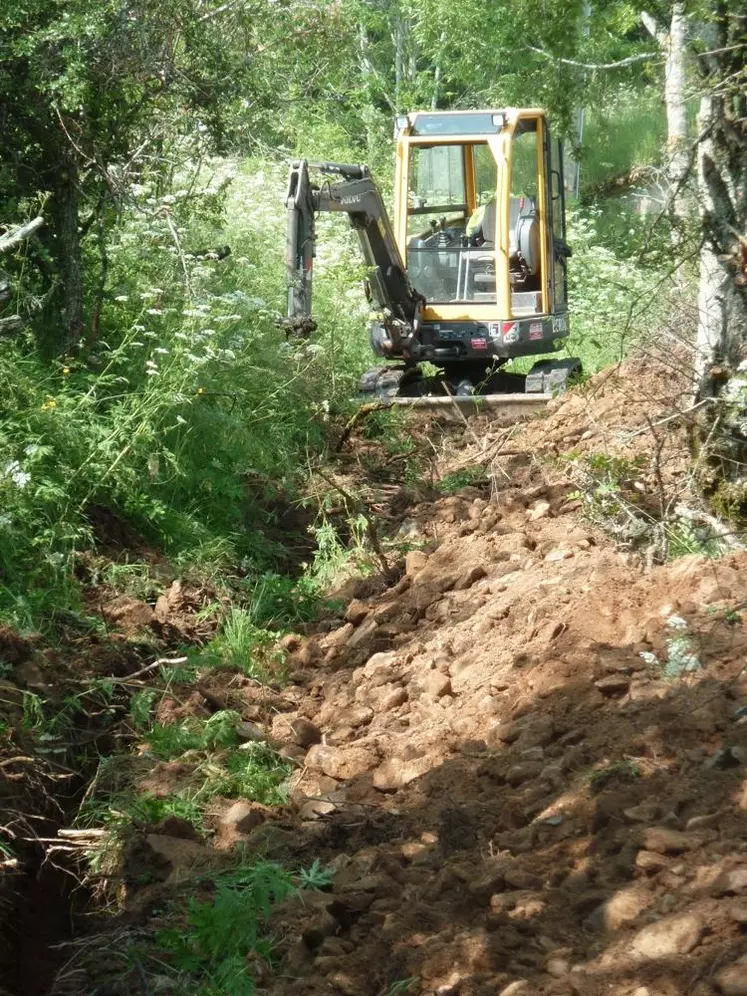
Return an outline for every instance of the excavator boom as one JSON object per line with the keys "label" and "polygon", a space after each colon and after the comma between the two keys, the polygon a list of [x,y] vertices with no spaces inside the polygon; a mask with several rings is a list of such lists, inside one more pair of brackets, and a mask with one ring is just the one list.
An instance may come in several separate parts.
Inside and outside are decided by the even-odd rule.
{"label": "excavator boom", "polygon": [[[406,353],[408,341],[417,328],[419,312],[425,300],[410,285],[381,194],[366,166],[327,162],[313,163],[303,160],[292,163],[287,197],[288,223],[286,260],[288,281],[288,316],[290,323],[304,329],[311,318],[313,263],[315,252],[315,215],[319,212],[346,213],[358,239],[364,260],[369,270],[368,283],[371,300],[383,317],[378,341],[383,355]],[[319,186],[312,185],[309,173],[310,167],[323,174],[342,177],[336,182],[325,181]]]}

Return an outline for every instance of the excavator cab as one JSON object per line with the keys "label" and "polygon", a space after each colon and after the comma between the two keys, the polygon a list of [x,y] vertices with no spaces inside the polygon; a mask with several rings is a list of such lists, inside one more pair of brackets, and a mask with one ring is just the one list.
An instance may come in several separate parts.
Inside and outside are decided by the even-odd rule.
{"label": "excavator cab", "polygon": [[425,298],[421,327],[422,357],[437,362],[464,362],[490,356],[500,359],[546,352],[568,334],[566,262],[571,253],[566,242],[562,160],[559,140],[551,138],[544,111],[510,109],[499,111],[419,112],[397,118],[397,162],[395,184],[395,236],[411,283]]}
{"label": "excavator cab", "polygon": [[[289,214],[287,257],[289,298],[288,311],[291,328],[308,330],[311,311],[311,286],[315,241],[314,217],[318,211],[347,212],[369,270],[368,294],[376,313],[370,327],[371,345],[375,354],[401,364],[372,371],[362,379],[363,391],[391,397],[468,396],[514,391],[547,399],[581,369],[578,359],[538,360],[527,375],[495,375],[506,362],[516,357],[539,356],[558,350],[569,333],[566,268],[571,253],[566,241],[561,141],[553,139],[543,110],[510,108],[500,110],[415,112],[396,118],[395,218],[391,222],[379,191],[366,166],[332,163],[293,162],[286,202]],[[425,360],[442,370],[436,379],[420,377],[419,366]],[[339,179],[314,185],[309,178],[310,168]]]}

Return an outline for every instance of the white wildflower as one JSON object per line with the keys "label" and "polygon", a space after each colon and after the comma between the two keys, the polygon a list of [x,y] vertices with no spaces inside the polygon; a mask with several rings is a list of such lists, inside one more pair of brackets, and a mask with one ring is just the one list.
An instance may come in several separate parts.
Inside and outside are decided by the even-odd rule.
{"label": "white wildflower", "polygon": [[25,488],[31,478],[29,474],[23,471],[18,461],[14,460],[6,463],[3,469],[3,475],[7,478],[20,489]]}
{"label": "white wildflower", "polygon": [[672,615],[666,619],[666,625],[672,629],[681,630],[686,630],[688,626],[687,622],[681,617],[676,615]]}
{"label": "white wildflower", "polygon": [[157,347],[152,351],[156,354],[163,355],[167,355],[169,354],[169,350],[167,348],[163,347]]}
{"label": "white wildflower", "polygon": [[39,451],[40,447],[38,444],[28,444],[24,449],[24,454],[29,455],[27,456],[32,456]]}
{"label": "white wildflower", "polygon": [[115,302],[122,303],[124,303],[128,301],[130,296],[126,295],[118,295],[114,298]]}
{"label": "white wildflower", "polygon": [[150,315],[154,315],[159,316],[163,314],[163,312],[161,309],[153,308],[148,308],[146,313]]}

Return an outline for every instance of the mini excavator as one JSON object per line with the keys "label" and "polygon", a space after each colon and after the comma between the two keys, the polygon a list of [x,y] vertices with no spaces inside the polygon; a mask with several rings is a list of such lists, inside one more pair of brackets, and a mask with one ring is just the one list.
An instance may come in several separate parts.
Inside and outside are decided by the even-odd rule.
{"label": "mini excavator", "polygon": [[[306,337],[316,328],[312,315],[312,278],[316,244],[315,221],[318,212],[343,212],[357,235],[368,272],[366,293],[374,310],[369,339],[374,353],[388,362],[362,376],[362,396],[388,398],[395,403],[430,406],[471,399],[492,407],[512,405],[517,411],[540,407],[582,370],[578,358],[548,359],[546,354],[559,350],[569,334],[566,267],[571,251],[566,241],[562,147],[551,135],[544,110],[511,108],[499,110],[414,112],[397,118],[394,225],[367,166],[303,160],[292,162],[287,197],[287,330]],[[501,370],[510,359],[543,355],[524,376]],[[438,376],[426,376],[419,366],[426,361],[438,368]],[[311,170],[322,176],[313,184]]]}

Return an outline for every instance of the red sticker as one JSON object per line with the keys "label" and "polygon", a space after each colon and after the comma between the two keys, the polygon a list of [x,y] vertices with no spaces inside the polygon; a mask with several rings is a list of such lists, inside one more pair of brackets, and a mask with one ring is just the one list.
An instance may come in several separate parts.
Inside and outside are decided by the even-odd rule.
{"label": "red sticker", "polygon": [[529,340],[537,340],[542,339],[543,333],[542,324],[538,322],[532,323],[529,327],[529,331],[528,336]]}
{"label": "red sticker", "polygon": [[484,339],[471,339],[471,347],[476,350],[487,350],[487,341]]}

